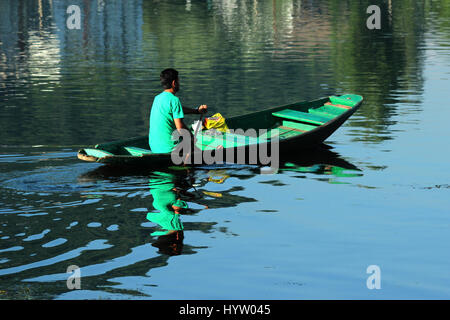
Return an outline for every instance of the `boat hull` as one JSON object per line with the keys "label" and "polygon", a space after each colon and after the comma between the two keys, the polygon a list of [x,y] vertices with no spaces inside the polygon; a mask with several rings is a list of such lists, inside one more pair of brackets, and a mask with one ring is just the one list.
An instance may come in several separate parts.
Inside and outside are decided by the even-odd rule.
{"label": "boat hull", "polygon": [[[239,128],[243,130],[253,129],[257,130],[273,128],[286,131],[285,123],[295,128],[290,128],[290,136],[280,136],[250,144],[227,146],[223,149],[222,158],[219,151],[210,145],[191,154],[183,164],[198,165],[211,164],[212,159],[220,163],[220,158],[225,162],[258,164],[267,165],[267,157],[263,159],[251,157],[252,152],[263,150],[272,160],[275,152],[281,155],[305,150],[313,148],[321,144],[328,138],[352,116],[359,108],[364,100],[361,96],[353,95],[344,95],[342,96],[331,96],[341,100],[331,100],[330,97],[277,107],[227,119],[227,123],[230,128]],[[148,145],[148,135],[124,140],[120,140],[96,145],[93,149],[81,149],[78,153],[78,159],[85,161],[96,162],[108,165],[158,167],[176,165],[181,164],[168,153],[159,154],[150,152]],[[312,112],[333,106],[337,110],[339,105],[332,105],[331,101],[336,104],[336,101],[346,103],[344,98],[348,96],[354,99],[347,104],[352,106],[342,105],[338,115],[325,119],[320,125],[305,124],[302,119],[293,123],[291,114],[285,114],[289,111],[295,114],[294,119],[297,114],[306,115],[308,122],[324,119],[319,116],[315,116]],[[124,148],[133,149],[131,153],[123,152]],[[140,153],[139,149],[149,151]],[[300,123],[300,129],[294,127]]]}

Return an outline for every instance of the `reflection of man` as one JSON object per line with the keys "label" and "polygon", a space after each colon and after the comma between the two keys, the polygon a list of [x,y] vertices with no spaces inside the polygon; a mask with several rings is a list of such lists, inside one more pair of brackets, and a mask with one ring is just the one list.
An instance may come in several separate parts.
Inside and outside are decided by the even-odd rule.
{"label": "reflection of man", "polygon": [[183,230],[183,225],[180,219],[180,212],[188,207],[185,201],[176,198],[175,186],[173,182],[174,176],[170,174],[161,172],[157,172],[158,178],[152,178],[150,181],[150,191],[154,200],[153,207],[160,212],[150,212],[146,215],[148,220],[157,224],[161,227],[162,231],[156,231],[151,234],[153,236],[159,236],[157,240],[151,245],[158,247],[161,253],[172,255],[176,255],[181,254],[182,248],[182,242],[184,237]]}

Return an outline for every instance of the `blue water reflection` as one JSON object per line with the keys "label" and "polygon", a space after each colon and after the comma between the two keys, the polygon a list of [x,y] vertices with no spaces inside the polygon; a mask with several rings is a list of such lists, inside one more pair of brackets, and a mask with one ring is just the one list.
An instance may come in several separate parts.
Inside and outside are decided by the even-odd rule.
{"label": "blue water reflection", "polygon": [[[449,1],[380,1],[382,30],[366,29],[366,3],[355,1],[200,1],[4,0],[0,2],[0,299],[259,299],[349,299],[440,299],[449,297],[448,218],[449,169],[448,160],[449,112],[445,105],[450,70]],[[268,175],[252,166],[203,167],[195,171],[176,167],[167,169],[120,171],[77,161],[76,152],[81,147],[147,133],[151,101],[160,90],[158,75],[165,66],[178,68],[184,85],[179,97],[185,106],[207,103],[212,113],[220,112],[226,117],[293,102],[349,92],[364,96],[364,105],[326,143],[321,151],[296,154],[283,160],[278,172]],[[382,290],[369,290],[366,286],[368,265],[379,265],[382,273]],[[68,265],[81,266],[82,289],[71,291],[66,286]],[[67,6],[78,5],[81,10],[81,30],[67,29]]]}

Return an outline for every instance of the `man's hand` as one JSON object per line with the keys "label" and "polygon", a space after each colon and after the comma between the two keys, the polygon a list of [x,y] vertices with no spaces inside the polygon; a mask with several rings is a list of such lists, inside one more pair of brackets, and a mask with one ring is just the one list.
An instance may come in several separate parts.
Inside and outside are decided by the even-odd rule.
{"label": "man's hand", "polygon": [[203,114],[207,112],[207,105],[202,105],[198,107],[197,110],[199,114]]}

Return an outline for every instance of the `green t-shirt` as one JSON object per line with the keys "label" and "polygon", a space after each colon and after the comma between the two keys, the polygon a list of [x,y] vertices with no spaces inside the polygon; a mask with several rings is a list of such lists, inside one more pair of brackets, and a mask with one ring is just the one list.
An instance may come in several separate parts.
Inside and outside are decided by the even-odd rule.
{"label": "green t-shirt", "polygon": [[155,97],[152,107],[150,116],[149,145],[152,152],[157,153],[166,153],[171,152],[178,142],[172,139],[172,132],[176,129],[174,119],[179,118],[184,118],[184,114],[182,108],[179,98],[169,92],[165,91]]}

